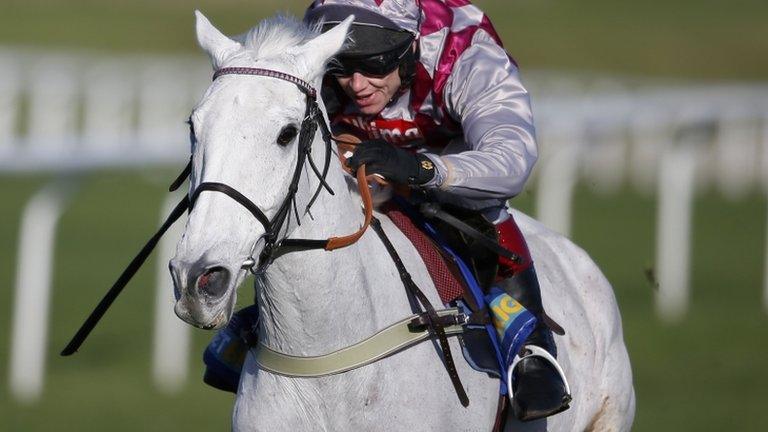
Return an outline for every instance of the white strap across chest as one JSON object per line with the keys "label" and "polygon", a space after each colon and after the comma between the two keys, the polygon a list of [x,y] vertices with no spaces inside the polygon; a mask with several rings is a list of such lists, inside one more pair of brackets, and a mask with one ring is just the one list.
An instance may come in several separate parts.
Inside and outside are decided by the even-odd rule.
{"label": "white strap across chest", "polygon": [[[261,343],[254,349],[257,363],[260,369],[276,374],[291,377],[300,377],[304,378],[325,376],[337,374],[360,368],[418,344],[433,337],[428,328],[417,331],[412,331],[408,324],[420,315],[412,315],[381,330],[368,338],[348,347],[324,355],[304,357],[290,355],[278,352]],[[464,331],[462,325],[453,325],[444,327],[446,335],[452,336],[460,334]],[[438,316],[462,315],[456,307],[437,311]]]}

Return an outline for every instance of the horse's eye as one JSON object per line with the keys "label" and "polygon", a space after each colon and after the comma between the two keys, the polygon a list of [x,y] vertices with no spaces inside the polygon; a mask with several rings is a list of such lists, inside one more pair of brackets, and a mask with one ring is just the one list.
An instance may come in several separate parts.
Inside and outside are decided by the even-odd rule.
{"label": "horse's eye", "polygon": [[290,143],[296,136],[298,131],[295,125],[289,125],[284,127],[281,131],[277,139],[277,143],[284,146]]}

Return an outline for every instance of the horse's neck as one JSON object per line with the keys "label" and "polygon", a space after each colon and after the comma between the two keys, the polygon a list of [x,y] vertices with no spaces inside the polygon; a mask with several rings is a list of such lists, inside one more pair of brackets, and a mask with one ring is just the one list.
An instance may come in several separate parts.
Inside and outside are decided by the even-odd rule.
{"label": "horse's neck", "polygon": [[[373,333],[379,325],[372,294],[373,284],[381,279],[382,264],[365,264],[373,259],[372,242],[378,240],[373,233],[368,233],[354,245],[331,252],[320,250],[287,253],[275,260],[264,276],[257,281],[257,297],[261,307],[263,340],[269,346],[284,352],[299,355],[319,355],[352,344]],[[309,213],[303,217],[301,225],[291,232],[291,238],[319,239],[349,234],[357,230],[364,221],[359,198],[351,193],[338,162],[334,158],[327,180],[335,195],[323,191]],[[380,283],[374,288],[385,289]],[[316,141],[315,146],[324,144]]]}

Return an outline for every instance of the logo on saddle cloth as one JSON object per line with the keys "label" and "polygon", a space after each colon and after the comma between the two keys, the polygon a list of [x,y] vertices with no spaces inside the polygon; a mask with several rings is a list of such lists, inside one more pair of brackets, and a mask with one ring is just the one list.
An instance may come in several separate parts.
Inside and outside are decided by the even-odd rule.
{"label": "logo on saddle cloth", "polygon": [[401,147],[411,147],[424,140],[423,133],[415,122],[402,119],[386,119],[378,118],[370,120],[358,115],[341,115],[336,118],[334,123],[340,123],[351,126],[355,129],[367,135],[366,139],[381,139]]}
{"label": "logo on saddle cloth", "polygon": [[533,314],[526,309],[518,302],[499,288],[492,287],[490,291],[485,297],[486,302],[491,312],[492,320],[498,334],[501,345],[501,353],[507,366],[511,364],[515,356],[523,346],[524,342],[533,330],[537,321]]}

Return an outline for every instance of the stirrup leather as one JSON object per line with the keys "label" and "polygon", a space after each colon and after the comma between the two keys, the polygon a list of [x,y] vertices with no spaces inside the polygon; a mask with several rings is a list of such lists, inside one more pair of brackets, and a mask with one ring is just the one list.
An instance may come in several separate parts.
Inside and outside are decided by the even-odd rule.
{"label": "stirrup leather", "polygon": [[546,360],[553,366],[560,376],[563,381],[568,398],[571,398],[571,392],[569,384],[563,370],[555,358],[551,354],[541,347],[534,345],[526,345],[523,350],[528,351],[528,353],[521,357],[517,354],[513,362],[507,371],[507,387],[509,400],[512,401],[514,397],[512,382],[513,372],[520,361],[525,358],[533,356],[542,358]]}

